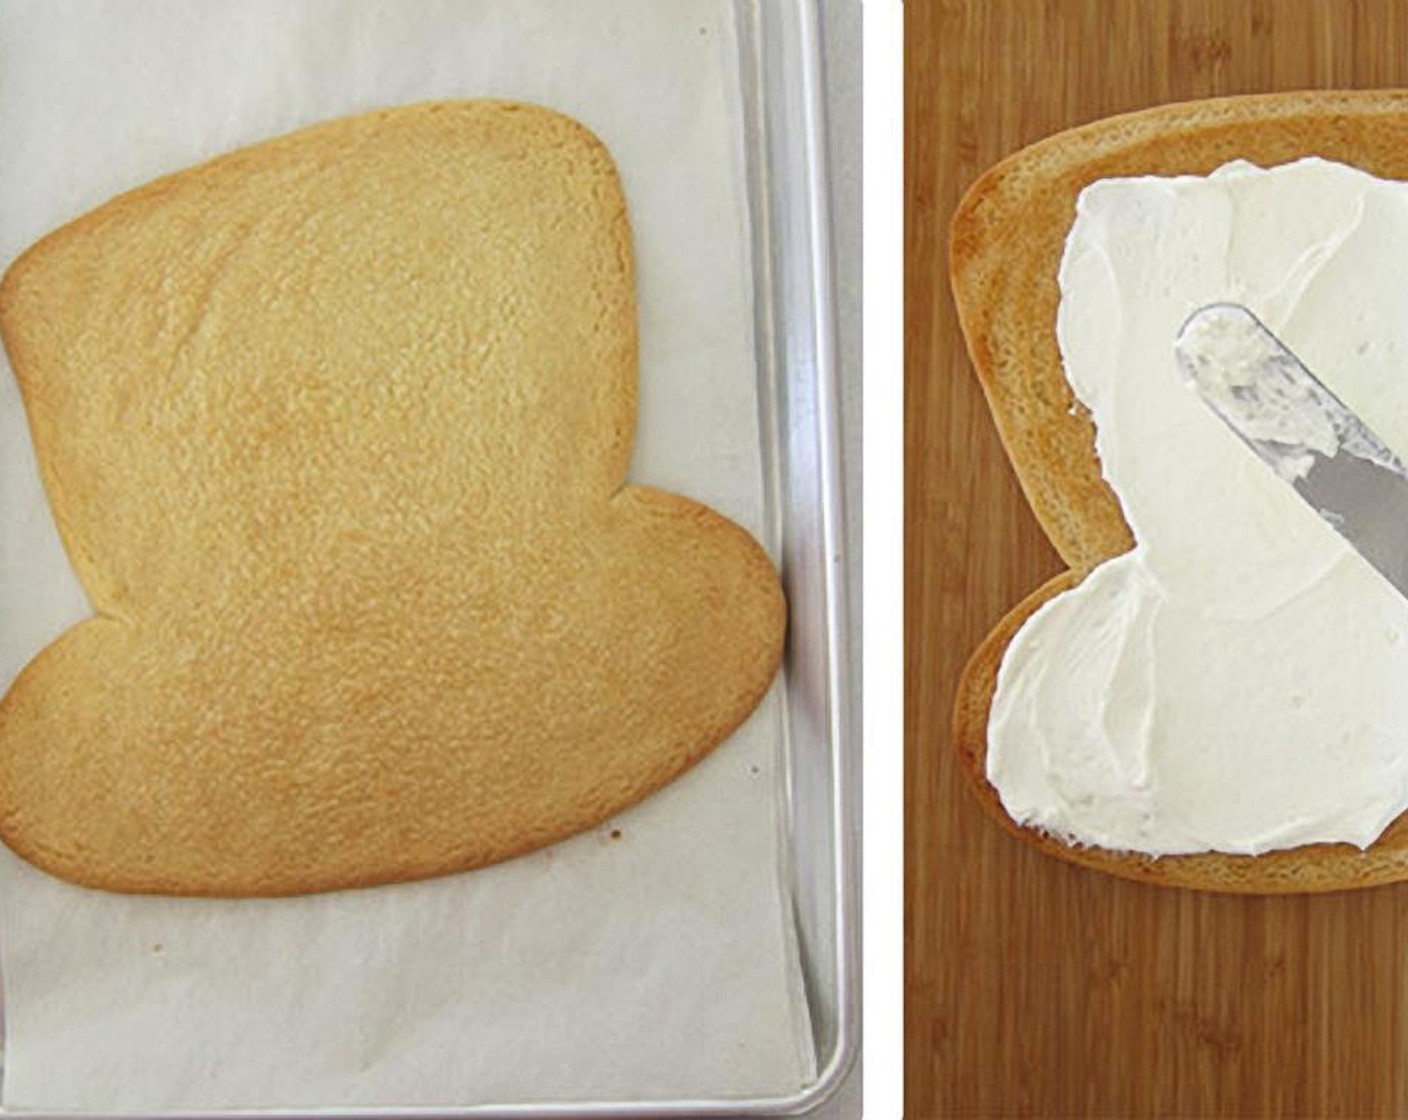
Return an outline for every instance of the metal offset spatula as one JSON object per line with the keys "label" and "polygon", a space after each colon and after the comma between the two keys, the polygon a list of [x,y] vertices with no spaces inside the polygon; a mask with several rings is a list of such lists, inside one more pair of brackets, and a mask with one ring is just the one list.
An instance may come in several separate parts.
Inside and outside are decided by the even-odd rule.
{"label": "metal offset spatula", "polygon": [[1204,307],[1190,316],[1176,337],[1175,351],[1180,370],[1199,395],[1250,448],[1292,486],[1338,532],[1403,594],[1408,597],[1408,471],[1383,441],[1306,368],[1246,307],[1222,302]]}

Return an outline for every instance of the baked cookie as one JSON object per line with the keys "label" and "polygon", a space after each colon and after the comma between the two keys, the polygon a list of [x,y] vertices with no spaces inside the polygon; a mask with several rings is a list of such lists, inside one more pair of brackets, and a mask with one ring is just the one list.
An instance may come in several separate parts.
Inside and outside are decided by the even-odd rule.
{"label": "baked cookie", "polygon": [[630,235],[623,193],[607,150],[577,122],[541,108],[499,101],[421,104],[334,121],[234,153],[123,195],[37,243],[12,266],[0,287],[0,329],[23,395],[48,496],[69,557],[97,612],[40,653],[0,703],[0,835],[20,855],[63,879],[117,891],[236,896],[312,892],[433,876],[499,861],[597,824],[673,779],[731,733],[767,691],[782,654],[785,608],[774,566],[744,530],[687,498],[623,483],[635,427],[637,340]]}
{"label": "baked cookie", "polygon": [[1081,189],[1098,179],[1142,175],[1204,175],[1237,158],[1268,167],[1312,155],[1347,163],[1384,178],[1408,180],[1408,92],[1404,91],[1350,91],[1244,96],[1168,105],[1095,122],[1048,138],[1005,159],[972,185],[954,217],[950,243],[953,290],[967,346],[1008,456],[1038,520],[1070,570],[1035,591],[1000,622],[974,653],[957,688],[953,730],[961,767],[985,808],[1009,831],[1052,855],[1127,878],[1164,885],[1243,893],[1335,891],[1408,878],[1408,814],[1399,818],[1364,852],[1349,844],[1315,844],[1253,856],[1213,853],[1153,856],[1076,846],[1011,820],[987,777],[988,724],[999,668],[1010,640],[1040,606],[1082,580],[1095,566],[1128,550],[1134,542],[1118,501],[1101,474],[1093,425],[1065,378],[1055,328],[1059,300],[1058,271]]}

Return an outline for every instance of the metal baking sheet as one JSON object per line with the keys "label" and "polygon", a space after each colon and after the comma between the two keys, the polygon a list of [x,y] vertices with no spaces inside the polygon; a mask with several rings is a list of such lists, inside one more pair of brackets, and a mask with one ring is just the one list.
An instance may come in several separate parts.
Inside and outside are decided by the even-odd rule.
{"label": "metal baking sheet", "polygon": [[[790,895],[819,1072],[814,1082],[789,1097],[722,1100],[613,1100],[398,1110],[394,1114],[465,1116],[676,1114],[774,1115],[805,1111],[838,1086],[853,1058],[858,1040],[856,780],[859,753],[847,738],[844,587],[832,305],[819,30],[815,0],[734,0],[745,125],[739,141],[744,151],[753,239],[751,260],[755,290],[755,333],[767,521],[764,541],[780,559],[792,617],[782,688]],[[389,1115],[387,1108],[352,1109],[345,1114]],[[267,1115],[305,1115],[295,1109]]]}
{"label": "metal baking sheet", "polygon": [[793,903],[817,1056],[818,1080],[807,1091],[787,1100],[749,1102],[748,1111],[758,1115],[804,1111],[823,1101],[842,1082],[859,1046],[859,749],[848,705],[847,639],[834,299],[819,15],[815,0],[738,0],[745,76],[744,98],[753,127],[749,140],[762,400],[773,403],[772,423],[764,427],[765,458],[773,467],[769,488],[781,544],[782,572],[791,612],[786,672],[788,795]]}

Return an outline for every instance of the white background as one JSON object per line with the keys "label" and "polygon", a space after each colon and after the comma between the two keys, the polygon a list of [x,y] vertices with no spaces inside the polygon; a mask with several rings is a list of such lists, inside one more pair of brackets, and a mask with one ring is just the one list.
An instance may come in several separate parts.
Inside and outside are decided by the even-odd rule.
{"label": "white background", "polygon": [[902,943],[903,819],[902,815],[903,703],[902,610],[903,567],[902,294],[902,6],[899,0],[868,0],[864,5],[864,420],[863,485],[864,507],[864,914],[864,1115],[880,1120],[902,1115]]}

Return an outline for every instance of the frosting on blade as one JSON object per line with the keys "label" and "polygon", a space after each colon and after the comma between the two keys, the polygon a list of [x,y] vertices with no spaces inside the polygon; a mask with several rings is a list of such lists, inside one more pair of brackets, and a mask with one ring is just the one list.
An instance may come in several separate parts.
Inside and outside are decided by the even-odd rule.
{"label": "frosting on blade", "polygon": [[[1063,260],[1057,330],[1067,378],[1096,421],[1096,453],[1137,540],[1132,552],[1107,562],[1033,615],[1010,643],[1001,666],[989,722],[988,775],[1010,815],[1076,843],[1162,855],[1212,850],[1248,854],[1320,841],[1347,841],[1366,847],[1408,804],[1408,604],[1185,386],[1173,348],[1180,329],[1197,309],[1221,302],[1245,305],[1394,451],[1408,443],[1408,184],[1382,181],[1342,165],[1311,159],[1264,171],[1239,161],[1204,177],[1104,179],[1082,192]],[[1289,431],[1285,415],[1266,421],[1312,450],[1327,446],[1334,433]]]}
{"label": "frosting on blade", "polygon": [[1199,310],[1183,325],[1174,347],[1181,371],[1201,396],[1255,452],[1287,481],[1304,479],[1318,459],[1332,459],[1342,453],[1404,476],[1404,468],[1391,451],[1245,308],[1237,304],[1214,304]]}

